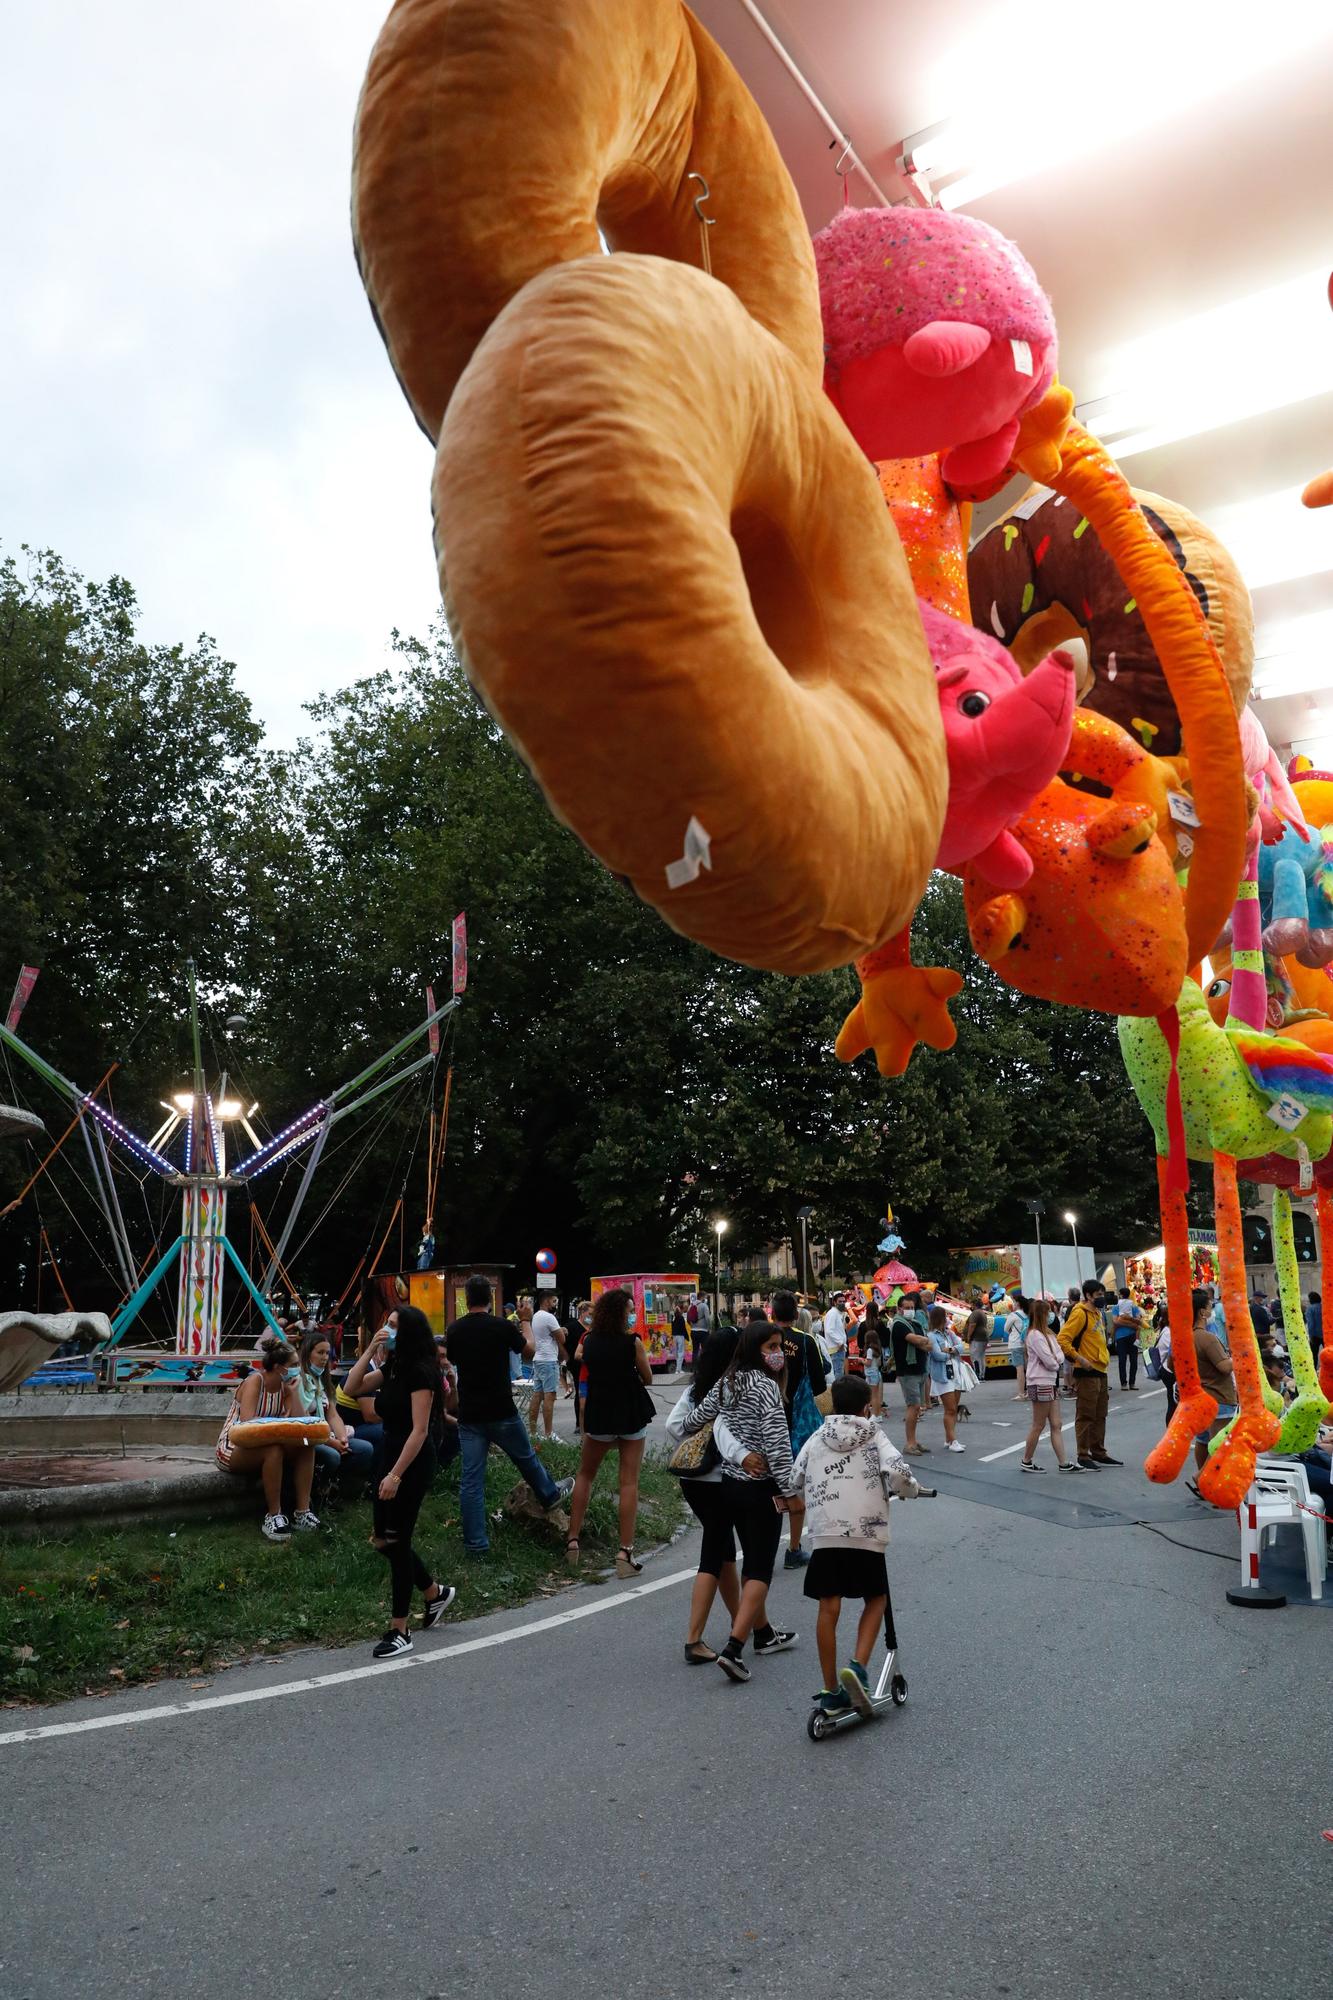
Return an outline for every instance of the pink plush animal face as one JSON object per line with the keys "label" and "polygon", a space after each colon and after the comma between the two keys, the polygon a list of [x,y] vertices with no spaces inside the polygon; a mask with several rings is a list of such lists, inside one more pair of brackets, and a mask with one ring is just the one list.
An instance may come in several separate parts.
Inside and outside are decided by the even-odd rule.
{"label": "pink plush animal face", "polygon": [[1057,354],[1054,315],[1031,269],[1011,241],[973,218],[942,210],[844,209],[815,239],[826,340],[826,389],[866,454],[874,461],[944,452],[944,475],[956,487],[982,486],[1005,471],[1022,411],[1038,401],[1055,376]]}
{"label": "pink plush animal face", "polygon": [[948,813],[936,866],[953,869],[984,854],[1056,776],[1069,745],[1075,699],[1075,669],[1071,657],[1062,651],[1053,652],[1025,677],[1007,650],[988,634],[958,623],[919,600],[924,629],[935,666],[950,778]]}

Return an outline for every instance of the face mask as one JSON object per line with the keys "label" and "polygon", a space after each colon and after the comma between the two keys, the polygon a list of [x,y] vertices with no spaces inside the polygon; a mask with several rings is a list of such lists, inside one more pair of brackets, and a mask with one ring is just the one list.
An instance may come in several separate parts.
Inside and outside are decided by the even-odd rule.
{"label": "face mask", "polygon": [[293,1380],[297,1380],[301,1372],[299,1364],[289,1366],[285,1372],[288,1379]]}
{"label": "face mask", "polygon": [[785,1358],[781,1350],[775,1351],[765,1351],[763,1357],[765,1364],[774,1372],[780,1372],[785,1364]]}
{"label": "face mask", "polygon": [[386,1350],[391,1352],[394,1348],[396,1343],[396,1329],[390,1329],[387,1334],[385,1342]]}

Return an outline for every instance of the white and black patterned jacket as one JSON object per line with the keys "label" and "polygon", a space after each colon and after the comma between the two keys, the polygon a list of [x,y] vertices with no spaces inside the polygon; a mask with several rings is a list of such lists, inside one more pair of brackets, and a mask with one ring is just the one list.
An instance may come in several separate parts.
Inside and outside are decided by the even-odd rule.
{"label": "white and black patterned jacket", "polygon": [[[700,1429],[712,1418],[724,1413],[727,1428],[744,1453],[757,1452],[765,1459],[769,1474],[784,1493],[789,1492],[792,1463],[790,1435],[778,1383],[756,1369],[743,1369],[732,1378],[724,1376],[684,1420],[685,1434]],[[722,1478],[748,1478],[742,1467],[723,1459]]]}
{"label": "white and black patterned jacket", "polygon": [[867,1417],[833,1414],[802,1448],[793,1469],[791,1490],[806,1495],[806,1526],[814,1547],[851,1547],[872,1550],[883,1549],[889,1541],[889,1491],[901,1498],[915,1498],[921,1490],[909,1466],[877,1424]]}

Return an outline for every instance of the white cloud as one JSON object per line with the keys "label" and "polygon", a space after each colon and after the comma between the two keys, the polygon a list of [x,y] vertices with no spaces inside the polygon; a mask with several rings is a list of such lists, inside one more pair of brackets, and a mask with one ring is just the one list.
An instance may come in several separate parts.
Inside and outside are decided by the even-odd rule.
{"label": "white cloud", "polygon": [[390,627],[423,632],[438,603],[430,536],[430,452],[397,388],[356,276],[348,218],[351,129],[356,97],[386,0],[236,0],[224,10],[145,0],[104,8],[83,0],[48,0],[11,18],[0,82],[0,181],[7,193],[0,337],[0,542],[49,545],[89,576],[123,573],[137,588],[149,639],[190,641],[202,628],[215,636],[277,741],[301,727],[300,702],[383,663]]}

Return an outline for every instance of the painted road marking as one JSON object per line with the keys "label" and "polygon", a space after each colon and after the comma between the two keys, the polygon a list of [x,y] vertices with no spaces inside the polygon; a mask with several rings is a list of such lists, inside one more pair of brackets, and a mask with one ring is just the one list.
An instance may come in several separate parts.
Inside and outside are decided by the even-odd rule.
{"label": "painted road marking", "polygon": [[[983,1456],[976,1462],[989,1463],[1023,1449],[1026,1439],[1017,1443]],[[1166,1394],[1165,1390],[1160,1387],[1142,1393],[1141,1400],[1145,1401],[1151,1397]],[[1061,1426],[1062,1434],[1074,1428],[1075,1420],[1072,1418]],[[1116,1414],[1121,1406],[1117,1406]],[[1049,1435],[1048,1431],[1043,1435]]]}
{"label": "painted road marking", "polygon": [[497,1632],[434,1650],[253,1689],[115,1713],[0,1733],[0,1747],[82,1734],[238,1706],[295,1695],[431,1665],[534,1636],[613,1609],[695,1577],[697,1570],[691,1566],[598,1600]]}

